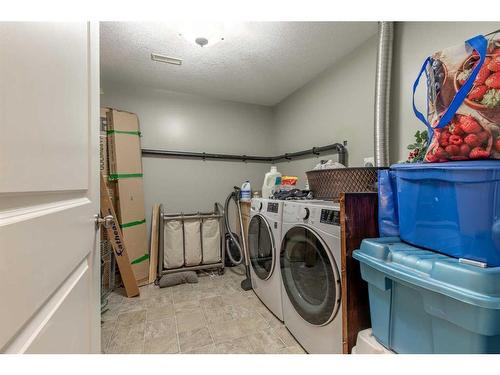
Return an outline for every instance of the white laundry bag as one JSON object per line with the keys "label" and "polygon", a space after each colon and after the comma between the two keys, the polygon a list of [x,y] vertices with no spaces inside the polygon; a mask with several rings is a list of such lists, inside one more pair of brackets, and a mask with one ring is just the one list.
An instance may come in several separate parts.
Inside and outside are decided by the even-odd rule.
{"label": "white laundry bag", "polygon": [[221,259],[221,252],[220,229],[220,223],[218,219],[204,219],[202,226],[203,253],[203,264],[207,264],[218,263]]}
{"label": "white laundry bag", "polygon": [[178,220],[170,220],[165,222],[164,229],[164,268],[168,269],[172,269],[182,267],[184,263],[183,237],[182,222]]}
{"label": "white laundry bag", "polygon": [[201,227],[200,222],[197,218],[196,220],[184,220],[184,246],[185,254],[184,254],[186,266],[193,266],[201,264],[202,258],[201,233]]}

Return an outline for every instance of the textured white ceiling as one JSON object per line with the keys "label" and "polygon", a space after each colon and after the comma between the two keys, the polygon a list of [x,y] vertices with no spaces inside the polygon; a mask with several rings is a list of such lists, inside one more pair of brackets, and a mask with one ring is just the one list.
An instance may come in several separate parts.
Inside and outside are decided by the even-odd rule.
{"label": "textured white ceiling", "polygon": [[[149,22],[100,22],[101,58],[101,80],[105,83],[123,83],[203,95],[220,99],[271,106],[278,103],[372,36],[377,32],[377,24],[373,22],[258,22],[234,24],[224,33],[224,40],[212,46],[201,47],[179,36],[179,25]],[[151,61],[150,53],[158,53],[184,60],[181,66],[169,65]]]}

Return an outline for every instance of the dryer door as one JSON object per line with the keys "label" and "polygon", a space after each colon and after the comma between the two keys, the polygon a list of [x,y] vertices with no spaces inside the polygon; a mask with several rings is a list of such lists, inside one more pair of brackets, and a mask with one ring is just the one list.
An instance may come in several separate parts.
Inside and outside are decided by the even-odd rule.
{"label": "dryer door", "polygon": [[248,251],[249,253],[251,266],[258,277],[263,280],[266,280],[270,278],[274,270],[275,260],[274,239],[271,227],[263,216],[257,214],[251,218],[248,231]]}
{"label": "dryer door", "polygon": [[337,265],[330,251],[325,243],[312,229],[305,226],[294,226],[285,235],[282,242],[280,258],[282,281],[289,299],[297,312],[303,319],[311,324],[321,326],[329,323],[336,315],[340,306],[341,291],[340,276]]}

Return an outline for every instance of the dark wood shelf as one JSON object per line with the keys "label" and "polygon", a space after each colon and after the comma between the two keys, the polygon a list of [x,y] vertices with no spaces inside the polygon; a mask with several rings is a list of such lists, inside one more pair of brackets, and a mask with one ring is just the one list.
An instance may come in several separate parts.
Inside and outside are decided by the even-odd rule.
{"label": "dark wood shelf", "polygon": [[342,319],[343,353],[349,354],[356,343],[358,332],[371,326],[367,283],[361,278],[359,262],[352,257],[353,251],[359,248],[361,241],[365,238],[379,237],[378,224],[378,193],[343,193],[340,198],[342,242],[341,246],[342,300]]}

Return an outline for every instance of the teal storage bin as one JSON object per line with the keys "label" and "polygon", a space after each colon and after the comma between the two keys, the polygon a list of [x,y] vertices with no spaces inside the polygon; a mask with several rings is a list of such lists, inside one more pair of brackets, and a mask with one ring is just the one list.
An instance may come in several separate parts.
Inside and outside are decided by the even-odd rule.
{"label": "teal storage bin", "polygon": [[352,256],[360,262],[361,276],[368,283],[372,329],[375,337],[384,345],[397,353],[468,353],[475,354],[500,353],[500,267],[486,268],[460,263],[458,259],[428,250],[424,250],[401,242],[399,237],[385,237],[374,239],[365,239]]}

